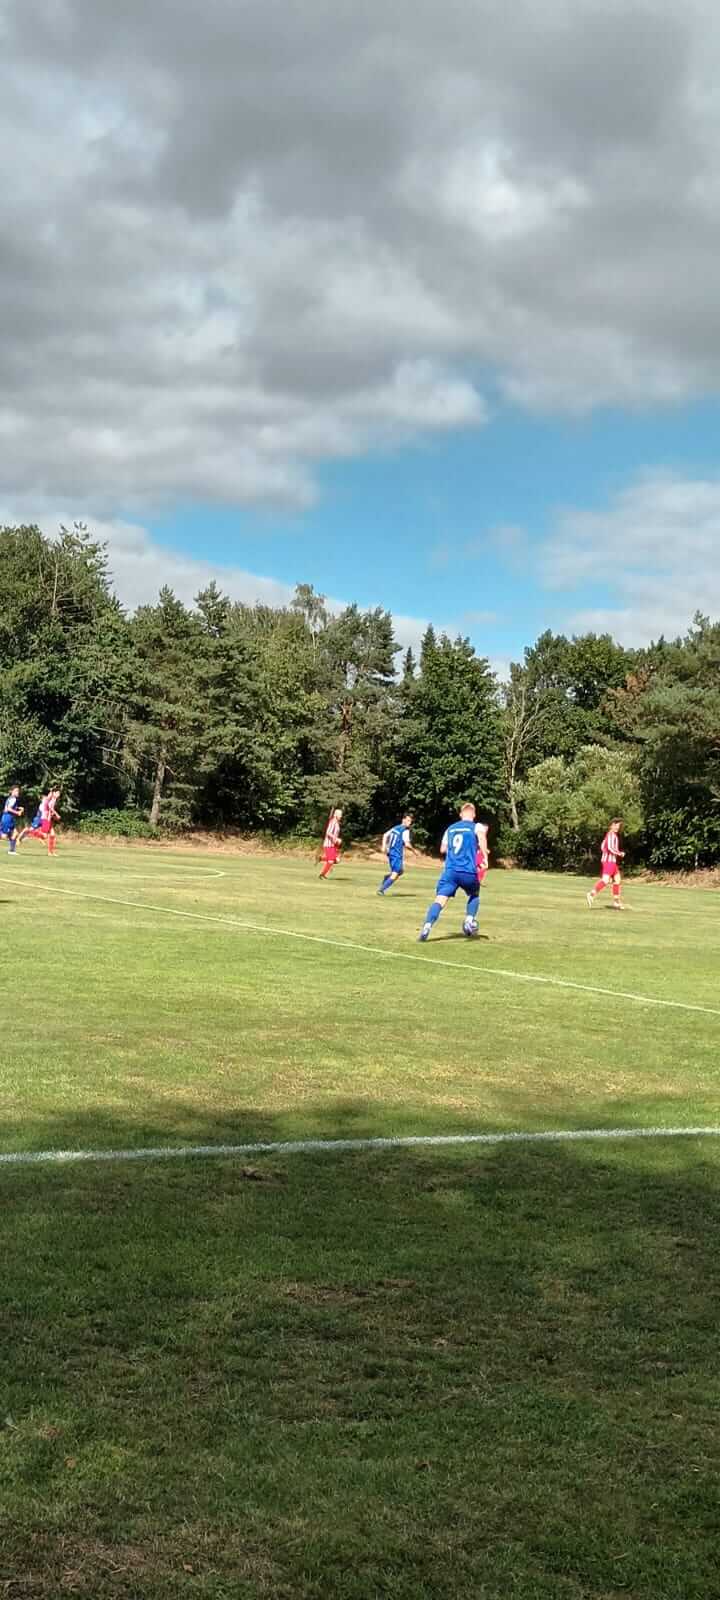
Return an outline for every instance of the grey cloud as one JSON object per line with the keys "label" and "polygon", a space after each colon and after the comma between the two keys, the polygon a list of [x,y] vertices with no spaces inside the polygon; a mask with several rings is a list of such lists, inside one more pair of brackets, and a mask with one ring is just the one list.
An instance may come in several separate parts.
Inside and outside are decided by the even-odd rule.
{"label": "grey cloud", "polygon": [[715,285],[720,234],[720,122],[715,91],[720,54],[720,21],[706,0],[520,0],[515,7],[472,0],[308,0],[300,7],[269,0],[232,1],[137,0],[9,0],[0,68],[0,324],[4,382],[0,402],[0,492],[74,499],[105,512],[175,497],[308,504],[316,492],[317,463],[440,429],[484,423],[483,374],[514,404],[543,410],[668,401],[717,389],[720,378],[720,322]]}

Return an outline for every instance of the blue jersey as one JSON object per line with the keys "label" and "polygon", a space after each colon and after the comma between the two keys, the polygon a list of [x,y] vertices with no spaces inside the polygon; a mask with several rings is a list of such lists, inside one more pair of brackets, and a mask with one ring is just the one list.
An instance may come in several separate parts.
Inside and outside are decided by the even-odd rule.
{"label": "blue jersey", "polygon": [[16,823],[19,809],[19,803],[18,798],[14,795],[9,795],[5,802],[0,823],[0,832],[4,835],[10,833],[13,829]]}
{"label": "blue jersey", "polygon": [[446,870],[460,877],[477,877],[478,834],[476,822],[461,820],[448,827],[443,840],[442,849],[446,856]]}
{"label": "blue jersey", "polygon": [[385,848],[387,856],[403,861],[405,848],[410,842],[409,829],[400,823],[388,830],[385,839]]}

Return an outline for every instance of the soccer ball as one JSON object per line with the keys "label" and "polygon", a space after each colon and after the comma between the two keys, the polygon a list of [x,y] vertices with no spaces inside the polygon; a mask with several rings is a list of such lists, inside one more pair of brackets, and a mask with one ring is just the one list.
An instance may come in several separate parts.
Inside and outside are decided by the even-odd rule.
{"label": "soccer ball", "polygon": [[471,917],[467,917],[463,924],[463,932],[466,937],[474,937],[478,931],[478,924],[477,920]]}

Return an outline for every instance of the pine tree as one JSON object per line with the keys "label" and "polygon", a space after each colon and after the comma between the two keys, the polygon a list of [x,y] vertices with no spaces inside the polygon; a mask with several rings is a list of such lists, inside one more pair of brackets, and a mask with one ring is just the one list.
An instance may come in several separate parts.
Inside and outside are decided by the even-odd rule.
{"label": "pine tree", "polygon": [[503,750],[501,716],[496,682],[486,659],[478,657],[467,639],[438,638],[430,626],[422,641],[419,677],[407,685],[401,768],[420,823],[432,839],[437,839],[463,800],[473,800],[482,816],[495,821],[503,809]]}

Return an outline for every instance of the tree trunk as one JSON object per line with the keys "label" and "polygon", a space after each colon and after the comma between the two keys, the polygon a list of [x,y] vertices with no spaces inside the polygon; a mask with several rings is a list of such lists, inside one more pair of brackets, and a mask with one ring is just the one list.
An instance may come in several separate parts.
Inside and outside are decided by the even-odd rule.
{"label": "tree trunk", "polygon": [[59,559],[56,555],[55,559],[53,591],[51,606],[51,615],[54,619],[57,614],[57,602],[59,578]]}
{"label": "tree trunk", "polygon": [[352,741],[352,716],[353,710],[352,701],[346,699],[341,708],[341,724],[338,766],[340,771],[345,771]]}
{"label": "tree trunk", "polygon": [[166,768],[165,752],[163,751],[158,759],[153,788],[153,796],[149,820],[151,827],[156,828],[158,825],[160,812],[162,793],[165,778]]}
{"label": "tree trunk", "polygon": [[511,784],[509,792],[510,815],[512,830],[517,833],[520,827],[516,800],[515,796],[514,785]]}

